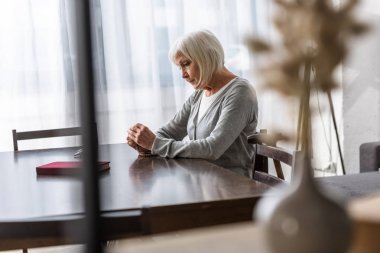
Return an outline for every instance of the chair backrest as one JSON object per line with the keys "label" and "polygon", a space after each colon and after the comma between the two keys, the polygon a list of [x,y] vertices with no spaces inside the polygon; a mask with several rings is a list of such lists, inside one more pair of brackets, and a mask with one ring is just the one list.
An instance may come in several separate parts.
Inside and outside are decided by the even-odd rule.
{"label": "chair backrest", "polygon": [[360,145],[359,151],[360,165],[360,173],[365,172],[375,171],[379,171],[380,165],[380,142],[368,142]]}
{"label": "chair backrest", "polygon": [[[253,179],[266,183],[270,185],[274,185],[285,182],[285,179],[281,163],[292,166],[293,159],[293,155],[291,152],[281,148],[265,144],[261,142],[262,136],[267,134],[266,130],[262,130],[258,133],[248,137],[248,142],[255,145],[256,149],[254,166]],[[269,174],[268,158],[272,159],[273,161],[276,172],[276,176]]]}
{"label": "chair backrest", "polygon": [[72,136],[81,135],[81,128],[79,127],[72,127],[68,128],[53,129],[43,130],[31,131],[17,132],[16,129],[12,129],[13,143],[14,151],[18,151],[18,141],[21,140],[37,139],[44,138],[59,137],[68,136]]}

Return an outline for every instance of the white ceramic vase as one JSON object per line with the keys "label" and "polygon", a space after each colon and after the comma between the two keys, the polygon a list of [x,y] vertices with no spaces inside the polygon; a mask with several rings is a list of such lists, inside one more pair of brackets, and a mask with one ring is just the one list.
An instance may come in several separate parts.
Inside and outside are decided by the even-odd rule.
{"label": "white ceramic vase", "polygon": [[352,227],[351,222],[344,208],[322,194],[314,181],[309,158],[303,153],[298,153],[294,159],[293,166],[295,175],[295,179],[290,187],[287,188],[286,192],[276,203],[265,225],[265,230],[268,247],[275,253],[345,253],[350,245],[352,233]]}

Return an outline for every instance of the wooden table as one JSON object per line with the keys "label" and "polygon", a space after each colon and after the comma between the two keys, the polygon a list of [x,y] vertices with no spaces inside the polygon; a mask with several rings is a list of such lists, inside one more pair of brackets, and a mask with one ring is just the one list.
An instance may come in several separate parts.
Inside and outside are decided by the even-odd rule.
{"label": "wooden table", "polygon": [[[132,232],[153,233],[246,220],[250,220],[252,211],[256,202],[270,186],[241,176],[206,161],[195,159],[167,159],[158,157],[138,158],[136,152],[124,143],[100,146],[100,160],[110,160],[111,171],[99,175],[101,193],[101,209],[107,238],[116,238]],[[18,247],[18,239],[50,236],[47,245],[56,244],[55,238],[69,234],[75,242],[79,238],[70,227],[80,228],[83,210],[82,182],[77,178],[64,176],[37,176],[35,167],[53,161],[74,160],[73,155],[76,148],[58,149],[25,151],[0,153],[2,175],[0,179],[0,239],[17,239],[14,243],[0,244],[0,249],[10,249]],[[45,246],[40,242],[35,244],[25,241],[26,247]],[[65,224],[71,224],[67,229]],[[63,229],[56,228],[64,225]]]}
{"label": "wooden table", "polygon": [[151,236],[135,239],[121,240],[114,243],[107,251],[109,253],[190,253],[232,253],[236,252],[243,253],[270,253],[268,246],[265,240],[263,226],[249,222],[239,223],[212,227],[210,228],[196,229],[189,231],[170,233],[158,236]]}
{"label": "wooden table", "polygon": [[[185,253],[196,253],[200,252],[217,253],[228,253],[232,252],[247,253],[257,252],[258,253],[271,253],[265,235],[265,228],[264,224],[249,222],[231,224],[166,234],[157,236],[153,235],[136,239],[129,239],[116,241],[111,247],[109,247],[107,252],[112,253],[174,253],[178,252]],[[323,190],[344,202],[349,215],[353,222],[354,227],[353,236],[348,253],[376,253],[380,252],[380,240],[378,239],[380,235],[380,190],[379,186],[380,178],[380,173],[375,172],[351,175],[320,178],[316,181],[324,188]]]}
{"label": "wooden table", "polygon": [[380,172],[366,172],[366,173],[343,175],[345,176],[336,176],[316,178],[316,182],[322,187],[325,192],[333,197],[337,198],[342,201],[346,202],[356,198],[365,197],[372,194],[376,192],[380,192]]}
{"label": "wooden table", "polygon": [[[129,239],[117,241],[112,245],[108,247],[106,252],[111,253],[175,253],[179,252],[184,253],[198,253],[202,252],[213,253],[232,253],[236,252],[243,253],[271,253],[269,245],[265,237],[265,228],[263,224],[258,224],[245,222],[212,227],[208,228],[204,228],[165,234],[158,236],[151,236],[135,239]],[[380,226],[380,222],[376,226],[376,230],[373,229],[369,232],[377,232],[375,235],[363,234],[364,231],[356,232],[347,253],[378,253],[380,249],[380,243],[375,242],[375,238],[379,236]],[[364,236],[370,236],[372,241],[365,239]]]}

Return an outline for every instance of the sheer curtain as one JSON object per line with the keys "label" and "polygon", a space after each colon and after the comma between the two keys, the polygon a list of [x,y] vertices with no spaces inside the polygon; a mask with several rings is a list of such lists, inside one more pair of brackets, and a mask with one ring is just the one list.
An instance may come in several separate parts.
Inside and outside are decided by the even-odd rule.
{"label": "sheer curtain", "polygon": [[[259,128],[286,130],[290,132],[296,130],[298,113],[298,102],[286,100],[274,92],[265,92],[260,89],[253,70],[258,61],[250,55],[244,42],[248,35],[257,35],[271,41],[276,42],[276,33],[272,25],[272,14],[274,7],[271,1],[245,0],[234,1],[228,0],[194,0],[190,1],[180,0],[119,0],[115,1],[99,0],[99,9],[101,13],[102,22],[105,69],[107,92],[99,95],[108,106],[105,114],[109,129],[106,142],[120,142],[125,139],[127,127],[139,121],[155,130],[172,117],[193,90],[181,79],[179,70],[169,62],[167,54],[171,44],[179,36],[198,29],[208,29],[215,33],[222,43],[225,50],[227,67],[237,74],[250,80],[256,89],[259,102]],[[322,94],[312,94],[312,102],[317,110],[314,114],[313,134],[315,167],[322,170],[338,164],[337,148],[326,97]],[[341,91],[333,95],[336,101],[338,116],[340,115]],[[289,144],[289,148],[294,149],[295,145]]]}
{"label": "sheer curtain", "polygon": [[178,70],[168,59],[168,50],[175,39],[188,32],[200,29],[208,29],[215,33],[221,41],[226,52],[226,65],[238,75],[251,78],[253,62],[244,43],[245,36],[260,31],[267,33],[269,5],[268,1],[242,0],[236,1],[224,0],[211,0],[207,1],[199,0],[188,1],[182,0],[118,0],[114,1],[100,0],[100,8],[102,17],[105,70],[107,93],[100,95],[108,106],[107,118],[110,130],[108,138],[108,142],[120,142],[125,139],[127,127],[137,122],[145,124],[155,130],[173,116],[193,90],[182,79]]}
{"label": "sheer curtain", "polygon": [[[278,129],[295,129],[297,119],[297,103],[292,107],[288,107],[288,102],[272,92],[262,92],[257,85],[253,69],[257,62],[256,57],[250,55],[244,43],[246,36],[254,34],[273,41],[277,37],[272,26],[271,16],[273,7],[271,1],[247,0],[232,1],[228,0],[93,0],[94,59],[96,79],[97,120],[100,143],[124,143],[128,127],[137,122],[145,124],[154,130],[169,120],[193,91],[182,79],[179,71],[169,60],[167,55],[170,46],[176,38],[191,31],[202,29],[208,29],[215,33],[223,44],[226,55],[226,65],[235,73],[250,80],[256,89],[259,102],[259,128]],[[77,81],[75,35],[76,23],[74,13],[76,0],[0,0],[0,59],[0,151],[12,150],[11,130],[32,130],[76,126],[80,125],[78,89],[79,85]],[[315,136],[315,153],[321,168],[339,160],[334,147],[335,143],[330,116],[326,109],[326,101],[321,95],[319,100],[314,100],[324,112],[316,115]],[[20,148],[40,148],[47,147],[46,141],[55,146],[80,145],[80,138],[74,137],[67,139],[29,141],[21,144]],[[337,94],[336,107],[339,118],[341,103],[341,94]]]}
{"label": "sheer curtain", "polygon": [[[18,131],[77,126],[79,121],[77,98],[77,89],[73,80],[73,75],[68,75],[71,61],[71,54],[64,45],[67,41],[68,35],[62,24],[61,0],[14,0],[10,1],[0,0],[0,7],[0,95],[0,151],[12,150],[11,129],[17,129]],[[31,141],[34,149],[45,146],[38,141]],[[54,140],[56,146],[66,145],[67,140]],[[68,139],[71,145],[75,144],[78,140],[74,137]],[[29,146],[21,144],[19,148],[26,148]]]}
{"label": "sheer curtain", "polygon": [[[228,67],[241,76],[252,79],[252,60],[244,43],[245,36],[257,32],[267,36],[269,22],[268,13],[270,9],[267,1],[244,0],[234,1],[226,0],[194,1],[174,0],[94,0],[94,46],[95,66],[97,75],[96,89],[98,125],[101,143],[113,143],[124,142],[127,128],[134,123],[139,122],[146,124],[154,130],[172,117],[193,90],[183,81],[177,68],[169,62],[167,55],[171,43],[178,37],[188,32],[199,29],[209,29],[219,37],[226,51],[226,63]],[[0,66],[0,151],[12,150],[11,128],[20,131],[78,126],[80,122],[77,75],[76,70],[75,27],[74,11],[76,0],[0,0],[0,55],[2,59]],[[47,141],[54,146],[79,145],[79,138],[51,140]],[[21,143],[20,148],[41,148],[46,146],[46,140],[40,140]]]}

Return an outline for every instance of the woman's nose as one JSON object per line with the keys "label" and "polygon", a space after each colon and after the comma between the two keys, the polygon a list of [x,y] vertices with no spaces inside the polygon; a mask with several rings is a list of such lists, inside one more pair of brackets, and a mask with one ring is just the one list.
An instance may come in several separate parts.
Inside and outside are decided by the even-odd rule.
{"label": "woman's nose", "polygon": [[185,69],[182,69],[182,78],[187,78],[188,76],[188,74]]}

